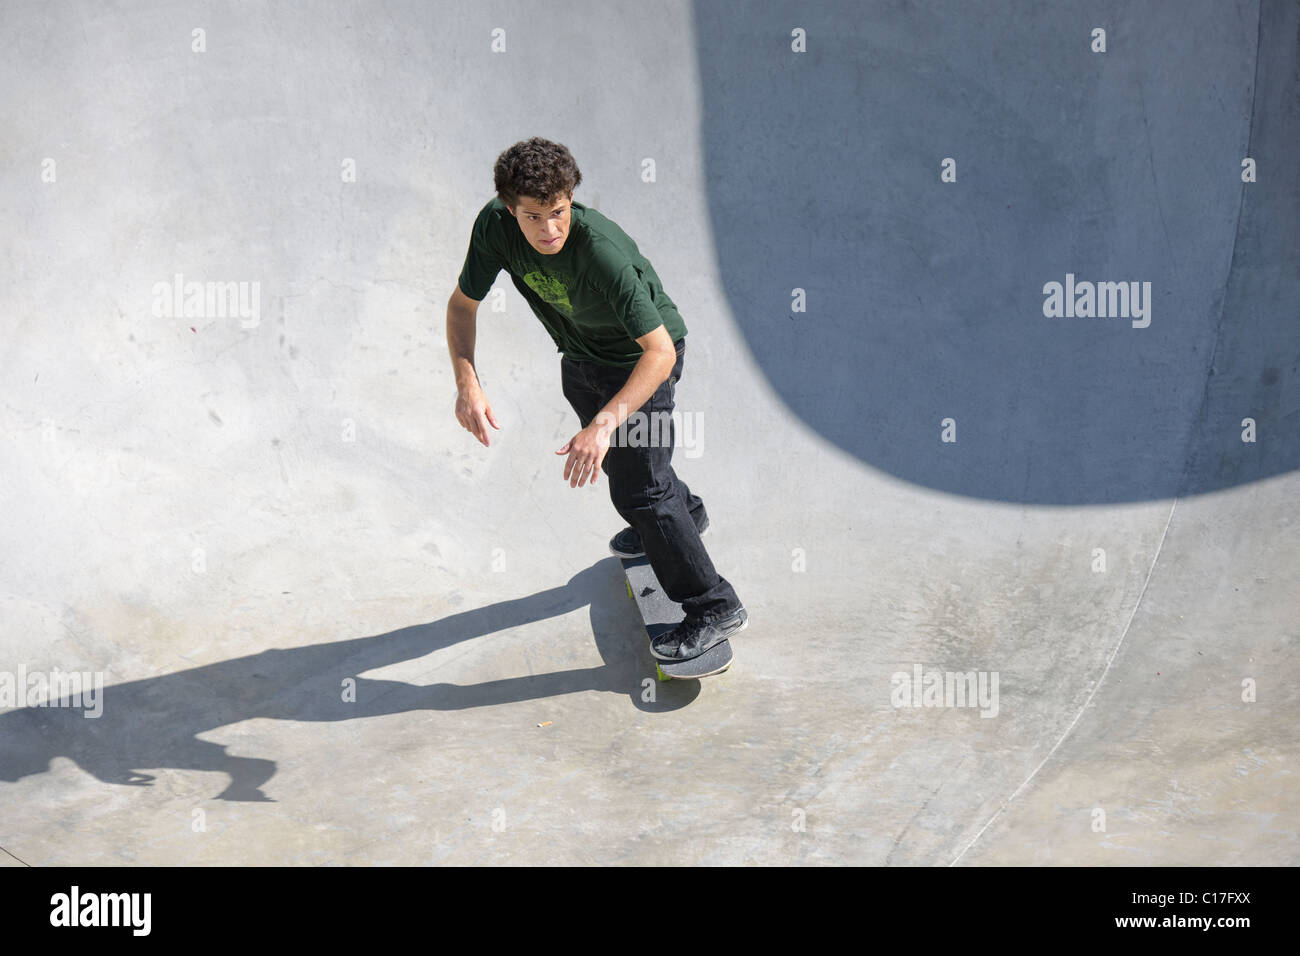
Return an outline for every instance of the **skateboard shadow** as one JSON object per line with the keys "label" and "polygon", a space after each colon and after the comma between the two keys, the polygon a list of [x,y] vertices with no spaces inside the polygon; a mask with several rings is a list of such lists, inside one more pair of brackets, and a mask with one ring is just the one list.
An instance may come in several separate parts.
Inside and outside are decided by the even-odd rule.
{"label": "skateboard shadow", "polygon": [[[509,703],[591,691],[625,694],[639,710],[662,713],[687,705],[700,692],[697,681],[657,683],[636,606],[626,596],[623,571],[617,559],[608,558],[580,572],[562,586],[378,635],[264,652],[150,678],[106,686],[102,693],[102,715],[91,719],[75,707],[23,707],[0,715],[0,781],[11,782],[48,770],[51,759],[64,756],[105,783],[147,787],[154,778],[135,767],[224,772],[231,781],[216,799],[271,802],[261,789],[277,770],[275,760],[230,755],[224,745],[198,739],[200,734],[253,718],[305,721],[338,721],[424,710],[452,710]],[[420,657],[450,646],[570,612],[589,605],[591,625],[602,666],[504,678],[468,685],[445,683],[419,685],[357,676],[367,671]],[[355,679],[355,701],[343,700],[343,681]],[[587,635],[575,627],[571,640],[585,640]],[[646,700],[648,687],[654,687],[654,700]]]}

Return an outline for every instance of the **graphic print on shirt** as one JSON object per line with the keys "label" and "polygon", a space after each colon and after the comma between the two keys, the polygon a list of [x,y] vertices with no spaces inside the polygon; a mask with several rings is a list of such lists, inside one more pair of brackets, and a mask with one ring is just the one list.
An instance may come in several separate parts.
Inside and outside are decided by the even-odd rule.
{"label": "graphic print on shirt", "polygon": [[524,275],[523,280],[544,301],[571,317],[573,312],[568,293],[568,276],[559,276],[534,270]]}

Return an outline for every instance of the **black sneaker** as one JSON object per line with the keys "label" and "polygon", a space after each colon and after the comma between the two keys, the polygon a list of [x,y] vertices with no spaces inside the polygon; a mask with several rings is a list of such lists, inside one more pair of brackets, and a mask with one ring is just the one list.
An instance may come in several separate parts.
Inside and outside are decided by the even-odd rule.
{"label": "black sneaker", "polygon": [[[630,526],[627,526],[610,540],[609,547],[614,556],[632,558],[645,554],[638,532]],[[703,535],[709,527],[709,521],[706,514],[702,525],[699,529],[699,533]]]}
{"label": "black sneaker", "polygon": [[652,640],[651,649],[653,657],[666,662],[678,662],[692,659],[702,654],[714,646],[744,630],[748,624],[748,614],[742,606],[729,616],[708,624],[688,616],[673,629]]}

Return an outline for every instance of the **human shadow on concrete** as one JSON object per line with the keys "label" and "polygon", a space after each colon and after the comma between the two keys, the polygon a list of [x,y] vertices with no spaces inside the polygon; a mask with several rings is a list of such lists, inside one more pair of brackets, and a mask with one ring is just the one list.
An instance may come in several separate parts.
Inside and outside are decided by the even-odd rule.
{"label": "human shadow on concrete", "polygon": [[[1153,4],[1101,3],[1081,18],[1075,4],[839,1],[813,5],[774,1],[738,13],[726,4],[694,4],[708,203],[720,272],[738,329],[776,393],[809,427],[869,465],[921,486],[978,498],[1039,504],[1126,503],[1213,491],[1295,470],[1300,459],[1300,212],[1298,18],[1296,3],[1224,4],[1211,0]],[[1149,325],[1136,315],[1103,318],[1046,317],[1045,284],[1150,282]],[[1094,52],[1094,27],[1107,29],[1107,52]],[[1257,163],[1257,182],[1242,182],[1244,158]],[[956,181],[941,178],[948,158]]]}
{"label": "human shadow on concrete", "polygon": [[[0,781],[11,782],[48,770],[51,759],[64,756],[105,783],[147,787],[154,778],[139,768],[225,772],[231,780],[217,800],[270,801],[261,789],[277,770],[274,760],[229,754],[225,745],[199,740],[199,735],[255,717],[308,722],[349,720],[421,710],[450,710],[497,705],[591,691],[625,694],[638,709],[658,713],[687,705],[699,692],[698,681],[657,683],[644,632],[618,560],[610,557],[580,572],[561,586],[382,634],[260,653],[104,688],[102,716],[88,719],[65,698],[59,707],[23,707],[0,715]],[[603,663],[595,667],[510,677],[467,685],[444,683],[421,685],[360,677],[366,671],[421,657],[464,641],[487,640],[508,629],[562,615],[589,605],[590,629]],[[566,638],[579,643],[591,639],[585,628],[577,627]],[[343,686],[346,679],[355,680],[355,701],[344,700]],[[654,701],[642,700],[648,685],[655,687]]]}

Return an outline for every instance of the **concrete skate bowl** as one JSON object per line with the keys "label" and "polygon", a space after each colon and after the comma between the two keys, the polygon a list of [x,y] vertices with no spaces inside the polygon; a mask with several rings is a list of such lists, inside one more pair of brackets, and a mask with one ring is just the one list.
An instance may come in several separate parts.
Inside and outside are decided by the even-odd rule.
{"label": "concrete skate bowl", "polygon": [[[1208,492],[1290,471],[1300,465],[1300,290],[1297,74],[1297,4],[1097,3],[1084,4],[840,3],[766,5],[741,17],[725,4],[696,4],[710,215],[734,319],[774,390],[805,423],[863,462],[918,485],[977,498],[1036,504],[1113,504]],[[1044,286],[1074,282],[1150,282],[1148,317],[1047,317]],[[1257,182],[1242,182],[1246,157],[1256,162]],[[1096,28],[1105,30],[1106,52],[1093,52]],[[1244,419],[1253,419],[1256,442],[1243,441]],[[955,162],[955,182],[940,178],[948,158]]]}
{"label": "concrete skate bowl", "polygon": [[[24,863],[382,863],[1294,863],[1295,857],[1295,495],[1284,477],[1296,454],[1294,6],[1058,4],[767,6],[731,23],[715,7],[588,4],[558,23],[538,4],[487,16],[412,3],[293,11],[214,10],[213,48],[200,60],[185,44],[190,19],[108,8],[0,6],[12,45],[12,140],[25,151],[5,194],[13,230],[8,430],[10,589],[0,641],[7,661],[108,672],[109,710],[93,721],[65,707],[0,714],[1,844]],[[682,458],[682,473],[716,510],[708,547],[754,614],[732,673],[694,688],[664,685],[654,709],[641,698],[650,663],[617,564],[604,550],[614,517],[603,495],[560,490],[554,449],[575,430],[548,338],[519,298],[483,322],[478,356],[506,430],[485,450],[454,423],[440,317],[498,150],[534,132],[569,144],[590,178],[579,195],[626,227],[654,262],[692,331],[681,407],[708,419],[709,454]],[[263,324],[152,315],[150,289],[174,274],[265,282]],[[1043,316],[1044,283],[1150,281],[1151,323]],[[999,675],[997,720],[964,706],[898,706],[894,676],[927,673]],[[191,808],[216,798],[227,836],[196,855]],[[552,76],[553,49],[527,41],[557,28],[583,53]],[[59,190],[30,188],[41,158],[63,150]],[[644,155],[678,168],[653,190],[636,173]],[[359,182],[341,182],[338,160],[360,154]],[[510,56],[487,50],[496,26],[510,30]],[[1144,508],[1037,506],[1159,501]],[[1240,182],[1244,156],[1258,162],[1259,182]],[[793,28],[807,30],[808,53],[790,52]],[[1241,419],[1254,418],[1259,441],[1241,442]],[[1096,26],[1107,29],[1105,54],[1088,49]],[[357,678],[358,703],[340,698],[344,678]],[[501,835],[489,823],[497,805],[511,814]],[[801,422],[768,404],[768,383]]]}

